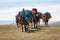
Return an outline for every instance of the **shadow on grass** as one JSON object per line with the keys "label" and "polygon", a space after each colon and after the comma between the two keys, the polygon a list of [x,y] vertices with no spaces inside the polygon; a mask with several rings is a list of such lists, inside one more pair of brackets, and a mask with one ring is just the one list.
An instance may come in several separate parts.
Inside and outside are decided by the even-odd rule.
{"label": "shadow on grass", "polygon": [[37,29],[32,29],[27,33],[33,33],[41,31],[40,30],[40,28],[35,28]]}
{"label": "shadow on grass", "polygon": [[39,26],[35,29],[36,28],[33,29],[29,29],[31,30],[27,32],[29,33],[31,33],[40,32],[42,30],[46,30],[46,28],[42,28],[45,26]]}

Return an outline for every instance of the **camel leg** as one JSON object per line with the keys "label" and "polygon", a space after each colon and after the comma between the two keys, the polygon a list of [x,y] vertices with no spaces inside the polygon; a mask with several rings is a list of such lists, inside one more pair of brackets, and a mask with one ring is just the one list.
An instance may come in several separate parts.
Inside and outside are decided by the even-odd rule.
{"label": "camel leg", "polygon": [[32,27],[32,22],[30,23],[31,25],[31,29]]}
{"label": "camel leg", "polygon": [[46,27],[46,23],[45,21],[45,25]]}
{"label": "camel leg", "polygon": [[36,23],[36,30],[37,28],[37,21]]}
{"label": "camel leg", "polygon": [[37,30],[37,26],[36,24],[36,28]]}
{"label": "camel leg", "polygon": [[17,26],[19,29],[19,24],[17,22]]}
{"label": "camel leg", "polygon": [[34,29],[35,27],[35,21],[34,23]]}
{"label": "camel leg", "polygon": [[27,31],[30,32],[30,29],[28,24],[27,27]]}
{"label": "camel leg", "polygon": [[25,33],[27,30],[26,29],[26,25],[25,28]]}
{"label": "camel leg", "polygon": [[33,22],[31,22],[29,23],[31,28],[33,28]]}
{"label": "camel leg", "polygon": [[22,29],[22,33],[23,31],[23,25],[21,25]]}
{"label": "camel leg", "polygon": [[46,22],[46,26],[48,26],[48,22]]}
{"label": "camel leg", "polygon": [[46,25],[48,28],[48,21],[50,20],[46,20]]}
{"label": "camel leg", "polygon": [[27,24],[26,32],[30,30],[28,29],[29,27]]}
{"label": "camel leg", "polygon": [[39,27],[40,25],[40,19],[39,21]]}
{"label": "camel leg", "polygon": [[45,22],[45,26],[48,26],[48,22]]}

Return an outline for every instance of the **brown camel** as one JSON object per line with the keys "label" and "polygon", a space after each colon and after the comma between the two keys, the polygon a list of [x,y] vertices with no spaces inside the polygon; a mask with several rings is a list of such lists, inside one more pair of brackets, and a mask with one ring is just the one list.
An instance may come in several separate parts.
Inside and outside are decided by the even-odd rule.
{"label": "brown camel", "polygon": [[49,12],[45,12],[47,13],[43,14],[43,18],[42,18],[45,24],[45,26],[48,26],[48,23],[51,17],[51,14]]}

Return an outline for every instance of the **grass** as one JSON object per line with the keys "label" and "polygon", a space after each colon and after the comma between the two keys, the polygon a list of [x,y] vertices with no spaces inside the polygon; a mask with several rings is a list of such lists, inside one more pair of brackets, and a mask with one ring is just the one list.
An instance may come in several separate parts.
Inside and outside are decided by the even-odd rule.
{"label": "grass", "polygon": [[23,32],[21,31],[21,27],[19,28],[16,27],[16,25],[0,25],[0,40],[60,40],[60,25],[56,24],[58,25],[49,25],[49,27],[42,26],[38,26],[38,27],[39,28],[35,29],[30,28],[30,33]]}

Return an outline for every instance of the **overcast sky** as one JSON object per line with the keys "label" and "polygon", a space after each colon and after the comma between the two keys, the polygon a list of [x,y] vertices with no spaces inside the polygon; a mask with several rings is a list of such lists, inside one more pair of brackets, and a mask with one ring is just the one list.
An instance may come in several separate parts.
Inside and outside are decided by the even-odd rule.
{"label": "overcast sky", "polygon": [[19,13],[18,12],[22,10],[22,8],[25,8],[27,11],[27,9],[31,10],[33,8],[37,8],[38,10],[38,11],[43,13],[47,12],[47,11],[51,13],[52,17],[50,20],[51,21],[60,21],[60,0],[0,0],[0,20],[15,20],[15,15]]}

